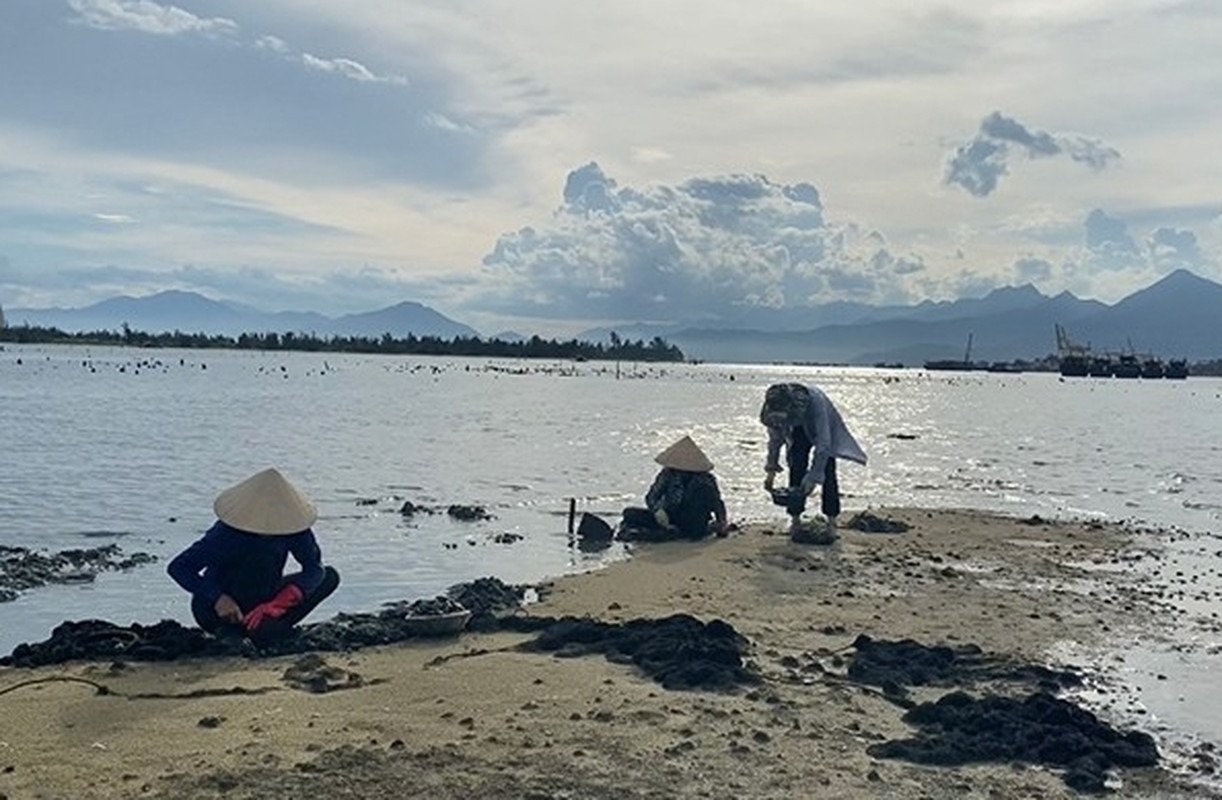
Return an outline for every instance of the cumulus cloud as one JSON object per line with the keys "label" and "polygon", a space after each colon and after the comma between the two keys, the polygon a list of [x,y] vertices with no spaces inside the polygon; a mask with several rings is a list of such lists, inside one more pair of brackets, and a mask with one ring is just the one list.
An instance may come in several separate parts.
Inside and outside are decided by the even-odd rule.
{"label": "cumulus cloud", "polygon": [[909,298],[908,281],[926,268],[919,258],[891,253],[881,235],[850,224],[829,224],[818,188],[809,183],[778,184],[761,175],[698,176],[682,183],[639,189],[620,185],[594,162],[569,172],[563,188],[563,202],[547,222],[502,235],[484,259],[485,291],[470,305],[493,311],[563,318],[626,318],[692,322],[731,319],[761,308],[794,309],[841,299],[893,302]]}
{"label": "cumulus cloud", "polygon": [[982,120],[979,130],[972,140],[956,148],[946,166],[944,181],[949,185],[957,185],[977,197],[986,197],[996,189],[1002,177],[1008,173],[1013,159],[1020,154],[1032,159],[1063,156],[1096,170],[1101,170],[1120,157],[1120,152],[1096,139],[1075,135],[1057,134],[1031,129],[1017,120],[995,111]]}
{"label": "cumulus cloud", "polygon": [[1192,231],[1163,227],[1159,227],[1152,232],[1148,242],[1150,256],[1160,263],[1168,265],[1173,268],[1196,266],[1204,262],[1204,257],[1196,235]]}
{"label": "cumulus cloud", "polygon": [[1186,268],[1202,274],[1216,273],[1217,261],[1201,247],[1195,231],[1165,226],[1155,227],[1144,235],[1134,236],[1127,220],[1100,209],[1093,209],[1082,222],[1083,244],[1066,254],[1060,268],[1062,280],[1073,290],[1086,295],[1117,295],[1125,293],[1135,284],[1148,283],[1176,269]]}
{"label": "cumulus cloud", "polygon": [[1150,264],[1145,254],[1131,235],[1126,221],[1096,207],[1084,218],[1081,228],[1082,244],[1066,253],[1062,267],[1067,283],[1077,291],[1087,290],[1095,284],[1111,284],[1122,274],[1131,275],[1150,272]]}
{"label": "cumulus cloud", "polygon": [[203,18],[175,6],[159,4],[150,0],[68,0],[68,4],[77,14],[77,20],[93,28],[115,31],[129,30],[156,35],[174,36],[189,33],[223,35],[236,33],[238,26],[233,20],[221,17]]}

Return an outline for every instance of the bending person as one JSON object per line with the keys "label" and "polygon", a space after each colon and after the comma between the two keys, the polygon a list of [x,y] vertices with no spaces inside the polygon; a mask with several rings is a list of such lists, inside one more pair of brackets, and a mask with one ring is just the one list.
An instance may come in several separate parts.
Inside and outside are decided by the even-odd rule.
{"label": "bending person", "polygon": [[[331,567],[323,567],[320,550],[311,527],[318,515],[312,503],[275,469],[267,469],[222,492],[213,504],[218,521],[199,539],[172,560],[166,569],[171,577],[192,596],[192,614],[202,629],[220,635],[245,635],[259,641],[283,636],[337,588],[340,575]],[[288,575],[282,574],[290,553],[302,571]]]}
{"label": "bending person", "polygon": [[688,435],[656,456],[655,461],[663,467],[645,496],[646,508],[628,508],[624,510],[620,538],[633,539],[705,538],[711,532],[723,537],[728,531],[726,510],[716,479],[712,474],[713,464]]}
{"label": "bending person", "polygon": [[790,536],[801,533],[801,515],[805,511],[806,499],[821,485],[821,509],[827,520],[830,533],[835,537],[837,517],[841,510],[836,464],[838,457],[866,465],[867,456],[852,435],[832,401],[818,387],[787,383],[768,386],[759,418],[768,430],[765,489],[772,492],[776,473],[781,471],[779,457],[782,446],[786,448],[789,492],[787,510],[791,517]]}

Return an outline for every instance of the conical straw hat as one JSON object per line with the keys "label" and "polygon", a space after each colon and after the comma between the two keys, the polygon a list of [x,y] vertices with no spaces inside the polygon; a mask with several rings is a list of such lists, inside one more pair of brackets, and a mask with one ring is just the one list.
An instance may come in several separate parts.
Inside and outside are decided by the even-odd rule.
{"label": "conical straw hat", "polygon": [[689,436],[685,436],[656,456],[655,461],[662,466],[674,469],[693,472],[710,472],[713,468],[713,464]]}
{"label": "conical straw hat", "polygon": [[269,468],[223,491],[214,501],[214,510],[218,518],[229,526],[245,532],[264,535],[290,535],[309,529],[318,517],[314,505],[276,469]]}

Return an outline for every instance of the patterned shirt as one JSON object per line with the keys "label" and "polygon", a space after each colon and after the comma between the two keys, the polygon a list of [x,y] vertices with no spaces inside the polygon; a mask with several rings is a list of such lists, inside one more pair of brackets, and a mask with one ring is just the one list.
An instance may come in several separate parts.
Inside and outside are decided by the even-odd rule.
{"label": "patterned shirt", "polygon": [[725,520],[726,511],[716,479],[711,472],[693,472],[668,468],[663,468],[656,477],[646,496],[646,504],[650,511],[665,510],[672,524],[688,535],[697,536],[707,533],[709,519]]}

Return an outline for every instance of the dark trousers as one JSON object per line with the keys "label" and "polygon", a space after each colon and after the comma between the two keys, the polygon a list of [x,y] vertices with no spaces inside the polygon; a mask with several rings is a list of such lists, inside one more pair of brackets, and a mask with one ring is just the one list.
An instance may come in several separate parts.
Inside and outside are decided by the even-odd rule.
{"label": "dark trousers", "polygon": [[[800,486],[810,467],[810,456],[813,445],[809,440],[802,425],[792,429],[792,440],[787,452],[787,464],[789,475],[789,484],[791,488]],[[821,510],[826,517],[839,516],[841,509],[841,502],[836,469],[836,459],[832,456],[827,460],[821,492]],[[805,498],[801,498],[795,505],[790,507],[790,512],[800,514],[805,510]]]}
{"label": "dark trousers", "polygon": [[663,528],[657,521],[654,513],[647,508],[637,507],[628,507],[623,510],[620,536],[621,540],[653,541],[663,541],[677,538],[700,539],[708,535],[710,531],[707,515],[703,523],[684,519],[672,520],[673,529]]}
{"label": "dark trousers", "polygon": [[[302,602],[290,609],[280,618],[267,620],[254,632],[250,633],[251,639],[268,640],[281,637],[302,620],[318,605],[335,591],[340,581],[338,571],[327,565],[324,569],[324,579],[314,592],[303,598]],[[243,627],[223,620],[216,614],[213,604],[198,596],[193,596],[191,609],[193,615],[200,628],[213,634],[242,636],[247,634]],[[280,587],[292,581],[298,574],[283,577]]]}

